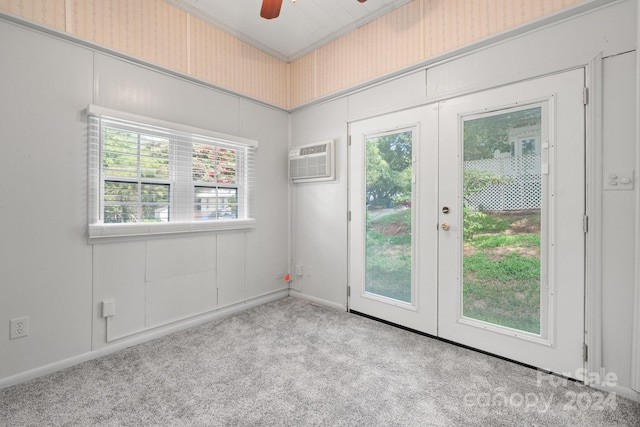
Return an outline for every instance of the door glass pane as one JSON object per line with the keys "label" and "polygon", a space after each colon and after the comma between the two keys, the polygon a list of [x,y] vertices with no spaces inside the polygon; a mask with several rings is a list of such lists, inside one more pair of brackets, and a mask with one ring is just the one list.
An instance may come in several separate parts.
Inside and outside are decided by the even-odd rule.
{"label": "door glass pane", "polygon": [[409,303],[412,298],[412,181],[412,149],[413,131],[405,131],[396,133],[376,136],[366,138],[366,247],[365,270],[365,291],[371,293]]}
{"label": "door glass pane", "polygon": [[491,114],[463,121],[463,289],[462,296],[463,316],[540,335],[547,299],[542,289],[547,288],[541,280],[544,264],[541,260],[541,242],[544,211],[542,163],[542,111],[540,107]]}

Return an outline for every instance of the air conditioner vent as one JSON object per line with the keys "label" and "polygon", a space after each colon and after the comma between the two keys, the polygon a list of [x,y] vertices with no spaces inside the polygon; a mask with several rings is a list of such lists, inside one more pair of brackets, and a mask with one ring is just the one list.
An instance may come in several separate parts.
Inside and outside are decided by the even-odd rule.
{"label": "air conditioner vent", "polygon": [[292,182],[304,182],[330,180],[335,179],[335,167],[333,141],[327,141],[319,143],[311,144],[302,146],[292,147],[289,152],[289,176]]}

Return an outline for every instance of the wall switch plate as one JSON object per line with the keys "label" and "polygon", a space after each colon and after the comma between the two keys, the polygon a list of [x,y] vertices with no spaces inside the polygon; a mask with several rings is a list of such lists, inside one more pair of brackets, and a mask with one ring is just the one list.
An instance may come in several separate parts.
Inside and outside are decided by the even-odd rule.
{"label": "wall switch plate", "polygon": [[10,320],[10,339],[15,339],[25,337],[29,335],[29,317],[23,317],[19,318],[15,318]]}
{"label": "wall switch plate", "polygon": [[634,186],[634,170],[614,170],[612,171],[606,171],[604,177],[604,190],[610,191],[613,190],[633,190]]}

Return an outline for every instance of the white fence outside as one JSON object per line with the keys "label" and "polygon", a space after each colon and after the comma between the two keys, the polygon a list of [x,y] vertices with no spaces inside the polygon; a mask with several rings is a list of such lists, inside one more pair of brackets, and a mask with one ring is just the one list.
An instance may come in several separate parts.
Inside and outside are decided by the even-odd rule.
{"label": "white fence outside", "polygon": [[467,196],[465,205],[473,207],[479,210],[512,210],[539,209],[541,205],[542,182],[541,177],[541,154],[531,154],[523,156],[506,157],[467,161],[463,163],[464,170],[478,170],[487,171],[498,177],[506,177],[505,182],[498,184],[490,184],[480,192]]}

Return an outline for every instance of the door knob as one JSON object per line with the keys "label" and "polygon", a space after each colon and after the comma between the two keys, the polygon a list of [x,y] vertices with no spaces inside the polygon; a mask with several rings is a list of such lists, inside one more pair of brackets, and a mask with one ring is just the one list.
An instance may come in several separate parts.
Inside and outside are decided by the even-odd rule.
{"label": "door knob", "polygon": [[441,229],[445,231],[449,230],[450,229],[450,225],[447,223],[442,223],[441,225]]}

